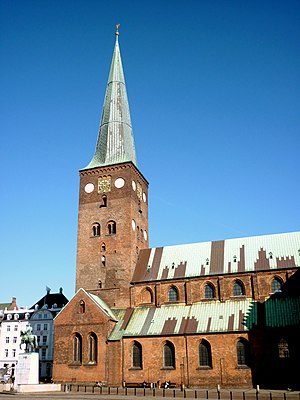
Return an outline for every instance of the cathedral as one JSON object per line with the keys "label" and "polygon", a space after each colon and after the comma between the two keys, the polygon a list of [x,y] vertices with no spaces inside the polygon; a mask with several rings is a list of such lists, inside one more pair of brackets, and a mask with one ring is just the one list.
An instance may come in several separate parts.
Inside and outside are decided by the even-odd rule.
{"label": "cathedral", "polygon": [[300,292],[299,288],[300,246],[300,233],[287,233],[154,248],[148,248],[148,183],[137,165],[133,134],[117,32],[95,153],[90,163],[79,172],[80,176],[76,274],[76,294],[55,318],[53,381],[58,382],[101,382],[109,386],[136,385],[144,382],[158,387],[166,381],[187,387],[207,387],[219,385],[226,387],[296,387],[300,383],[296,372],[300,357],[299,335],[300,331]]}

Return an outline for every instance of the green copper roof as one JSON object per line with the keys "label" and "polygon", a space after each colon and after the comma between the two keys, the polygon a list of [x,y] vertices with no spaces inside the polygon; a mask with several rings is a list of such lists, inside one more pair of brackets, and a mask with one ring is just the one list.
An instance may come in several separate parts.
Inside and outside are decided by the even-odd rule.
{"label": "green copper roof", "polygon": [[291,297],[275,298],[270,298],[263,303],[254,302],[250,308],[245,318],[244,323],[248,329],[251,329],[258,326],[266,328],[276,328],[294,326],[300,326],[300,298]]}
{"label": "green copper roof", "polygon": [[130,161],[137,165],[131,121],[128,101],[120,52],[118,41],[118,33],[117,31],[115,46],[109,76],[101,120],[96,148],[92,161],[83,169],[87,169]]}

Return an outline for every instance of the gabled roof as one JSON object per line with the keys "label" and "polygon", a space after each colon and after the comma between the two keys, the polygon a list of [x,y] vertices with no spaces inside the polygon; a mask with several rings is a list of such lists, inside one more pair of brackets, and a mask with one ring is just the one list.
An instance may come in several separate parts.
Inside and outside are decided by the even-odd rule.
{"label": "gabled roof", "polygon": [[106,315],[107,317],[113,321],[118,321],[118,320],[114,313],[106,303],[98,296],[94,294],[88,292],[84,289],[83,288],[79,288],[72,298],[68,303],[66,307],[65,307],[59,312],[55,318],[61,314],[63,312],[67,312],[68,305],[70,305],[74,298],[77,297],[80,292],[83,292],[85,296],[86,296],[91,299],[92,302],[98,307],[99,311],[100,311]]}
{"label": "gabled roof", "polygon": [[227,332],[248,330],[243,324],[244,318],[250,308],[252,301],[249,299],[239,301],[235,300],[222,302],[216,301],[203,302],[190,305],[179,304],[169,305],[163,305],[159,308],[153,307],[139,307],[118,312],[118,316],[119,320],[114,330],[110,336],[109,340],[118,340],[122,337],[155,336],[163,336],[189,334],[203,334]]}
{"label": "gabled roof", "polygon": [[132,282],[139,282],[174,279],[181,278],[246,272],[250,271],[271,270],[296,267],[300,267],[300,232],[289,233],[250,237],[217,241],[171,246],[141,250],[133,277]]}
{"label": "gabled roof", "polygon": [[126,162],[131,162],[137,166],[133,134],[128,101],[123,70],[118,40],[118,33],[117,31],[115,46],[108,81],[104,104],[95,153],[92,160],[83,170],[97,167]]}

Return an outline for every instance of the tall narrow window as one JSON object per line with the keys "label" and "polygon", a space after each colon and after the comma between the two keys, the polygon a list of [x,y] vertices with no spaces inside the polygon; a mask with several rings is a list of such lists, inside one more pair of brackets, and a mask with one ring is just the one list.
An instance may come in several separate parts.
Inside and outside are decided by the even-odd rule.
{"label": "tall narrow window", "polygon": [[105,267],[106,263],[106,257],[103,255],[102,254],[101,260],[102,266]]}
{"label": "tall narrow window", "polygon": [[108,235],[116,234],[116,222],[114,221],[109,221],[107,225],[107,229]]}
{"label": "tall narrow window", "polygon": [[80,334],[76,333],[73,339],[73,361],[76,362],[81,363],[82,361],[82,338]]}
{"label": "tall narrow window", "polygon": [[79,309],[80,313],[85,313],[85,303],[82,299],[79,304]]}
{"label": "tall narrow window", "polygon": [[178,291],[176,287],[174,286],[173,286],[169,288],[168,295],[168,300],[169,302],[173,302],[178,301],[179,297],[178,295]]}
{"label": "tall narrow window", "polygon": [[279,358],[289,358],[289,350],[288,343],[285,339],[281,339],[278,344],[278,352]]}
{"label": "tall narrow window", "polygon": [[249,346],[248,342],[244,339],[239,339],[241,340],[238,340],[236,349],[237,351],[237,362],[238,366],[248,366],[249,362]]}
{"label": "tall narrow window", "polygon": [[214,286],[210,283],[206,284],[204,291],[204,295],[205,299],[211,299],[215,298],[215,290]]}
{"label": "tall narrow window", "polygon": [[282,281],[278,278],[274,278],[272,282],[271,287],[272,293],[280,292],[281,291]]}
{"label": "tall narrow window", "polygon": [[141,344],[135,341],[132,347],[132,367],[135,368],[141,368],[142,370],[142,348]]}
{"label": "tall narrow window", "polygon": [[211,368],[212,366],[211,346],[210,345],[206,340],[202,340],[199,345],[199,363],[200,367],[207,367]]}
{"label": "tall narrow window", "polygon": [[164,346],[163,350],[164,352],[164,367],[167,368],[175,368],[175,351],[174,346],[171,342],[167,342]]}
{"label": "tall narrow window", "polygon": [[92,226],[92,236],[96,237],[100,236],[100,224],[98,223],[94,223]]}
{"label": "tall narrow window", "polygon": [[241,296],[245,295],[245,289],[243,284],[240,280],[236,280],[234,283],[233,288],[233,296]]}
{"label": "tall narrow window", "polygon": [[106,247],[105,243],[102,243],[101,248],[102,253],[103,252],[106,251]]}
{"label": "tall narrow window", "polygon": [[89,362],[92,363],[97,363],[97,336],[93,333],[91,333],[89,337]]}

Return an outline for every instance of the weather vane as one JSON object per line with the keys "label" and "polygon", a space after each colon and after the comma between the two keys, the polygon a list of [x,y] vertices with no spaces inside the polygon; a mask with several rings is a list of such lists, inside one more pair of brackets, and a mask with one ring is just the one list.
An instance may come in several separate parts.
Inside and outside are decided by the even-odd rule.
{"label": "weather vane", "polygon": [[116,35],[119,35],[119,31],[118,31],[120,24],[116,24]]}

